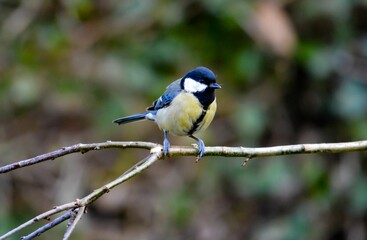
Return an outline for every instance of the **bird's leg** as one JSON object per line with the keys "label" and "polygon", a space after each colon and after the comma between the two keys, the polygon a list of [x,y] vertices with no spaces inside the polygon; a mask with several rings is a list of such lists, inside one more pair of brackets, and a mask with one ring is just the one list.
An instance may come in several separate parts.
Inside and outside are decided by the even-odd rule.
{"label": "bird's leg", "polygon": [[170,145],[168,138],[168,131],[164,130],[164,134],[163,149],[164,154],[165,158],[167,156],[169,151]]}
{"label": "bird's leg", "polygon": [[196,162],[198,162],[203,156],[205,152],[205,145],[203,141],[199,138],[196,137],[192,135],[190,135],[190,137],[196,140],[198,145],[198,153],[199,153],[197,157]]}

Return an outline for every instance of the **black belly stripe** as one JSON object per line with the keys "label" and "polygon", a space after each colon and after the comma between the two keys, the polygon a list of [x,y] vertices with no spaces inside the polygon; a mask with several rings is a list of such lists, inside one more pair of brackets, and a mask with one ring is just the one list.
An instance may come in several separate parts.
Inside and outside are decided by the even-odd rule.
{"label": "black belly stripe", "polygon": [[203,120],[206,115],[207,111],[207,108],[203,108],[203,109],[200,116],[197,119],[193,124],[192,127],[188,133],[188,135],[192,135],[195,131],[196,132],[200,124]]}

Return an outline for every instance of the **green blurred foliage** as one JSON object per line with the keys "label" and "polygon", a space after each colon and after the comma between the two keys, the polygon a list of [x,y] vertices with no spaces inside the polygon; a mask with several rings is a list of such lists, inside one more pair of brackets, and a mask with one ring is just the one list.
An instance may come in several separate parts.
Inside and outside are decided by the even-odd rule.
{"label": "green blurred foliage", "polygon": [[[218,93],[218,112],[211,126],[201,135],[208,145],[246,146],[257,147],[287,144],[348,141],[365,139],[367,135],[367,4],[366,0],[230,1],[107,0],[17,1],[1,0],[0,5],[0,139],[1,166],[80,142],[102,142],[108,140],[134,140],[162,142],[162,133],[153,123],[144,122],[123,126],[112,125],[112,119],[143,110],[162,93],[167,85],[193,68],[202,65],[212,69],[223,87]],[[367,235],[367,166],[365,152],[336,155],[324,154],[253,159],[243,168],[239,167],[243,159],[205,158],[198,164],[194,164],[194,158],[170,159],[159,163],[97,201],[88,210],[72,239],[365,239]],[[147,152],[138,150],[105,150],[82,155],[70,155],[58,160],[0,175],[0,235],[26,220],[59,204],[74,200],[113,179],[144,157]],[[65,224],[38,238],[40,239],[61,238]],[[172,144],[190,145],[192,141],[187,138],[171,137]],[[21,232],[16,239],[35,229],[38,225]]]}

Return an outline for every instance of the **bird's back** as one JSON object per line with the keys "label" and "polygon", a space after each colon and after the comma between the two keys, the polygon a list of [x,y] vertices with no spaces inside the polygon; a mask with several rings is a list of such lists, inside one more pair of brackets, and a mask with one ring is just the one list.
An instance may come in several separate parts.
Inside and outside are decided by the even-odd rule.
{"label": "bird's back", "polygon": [[166,89],[162,96],[155,101],[153,102],[152,106],[148,107],[147,110],[154,111],[156,111],[160,109],[168,106],[177,95],[181,92],[181,88],[180,83],[181,79],[178,79],[170,84]]}

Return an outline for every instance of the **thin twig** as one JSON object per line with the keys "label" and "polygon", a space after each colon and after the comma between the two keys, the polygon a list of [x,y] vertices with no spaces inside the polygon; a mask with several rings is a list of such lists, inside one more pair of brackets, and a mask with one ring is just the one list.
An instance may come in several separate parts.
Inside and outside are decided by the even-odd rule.
{"label": "thin twig", "polygon": [[63,222],[71,217],[71,211],[70,211],[55,219],[51,222],[45,225],[28,235],[21,238],[23,240],[29,240],[34,238],[40,235],[46,231],[54,227]]}
{"label": "thin twig", "polygon": [[131,168],[124,174],[100,188],[92,192],[92,193],[81,199],[81,201],[85,201],[87,205],[88,205],[93,202],[97,199],[104,194],[109,192],[111,189],[133,177],[149,167],[155,162],[160,159],[161,159],[163,154],[160,152],[156,152],[158,153],[151,154],[149,157],[145,158],[143,163],[139,165],[135,165]]}
{"label": "thin twig", "polygon": [[75,228],[77,224],[81,218],[85,211],[86,206],[84,206],[80,208],[76,210],[76,209],[71,211],[73,212],[77,212],[75,217],[70,218],[70,220],[67,227],[66,231],[63,237],[63,240],[68,240],[71,234]]}
{"label": "thin twig", "polygon": [[245,167],[251,159],[251,156],[248,156],[248,158],[247,156],[241,165],[243,167]]}

